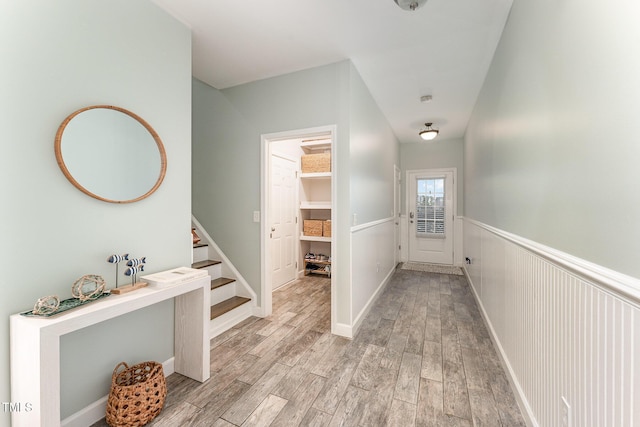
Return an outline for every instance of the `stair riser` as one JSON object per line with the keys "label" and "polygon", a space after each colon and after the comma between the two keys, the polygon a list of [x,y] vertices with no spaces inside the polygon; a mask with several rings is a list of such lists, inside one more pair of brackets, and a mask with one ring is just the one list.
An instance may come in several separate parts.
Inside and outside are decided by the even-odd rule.
{"label": "stair riser", "polygon": [[211,291],[211,304],[212,306],[228,299],[236,295],[236,284],[237,283],[233,282],[226,285],[217,288]]}
{"label": "stair riser", "polygon": [[213,338],[227,330],[242,321],[248,318],[252,315],[252,306],[250,302],[242,305],[210,321],[210,338]]}
{"label": "stair riser", "polygon": [[215,279],[221,277],[222,275],[222,271],[221,264],[217,264],[215,265],[206,267],[205,269],[206,269],[211,277],[211,279]]}
{"label": "stair riser", "polygon": [[196,262],[203,261],[208,259],[208,247],[203,247],[193,248],[193,260],[194,264]]}

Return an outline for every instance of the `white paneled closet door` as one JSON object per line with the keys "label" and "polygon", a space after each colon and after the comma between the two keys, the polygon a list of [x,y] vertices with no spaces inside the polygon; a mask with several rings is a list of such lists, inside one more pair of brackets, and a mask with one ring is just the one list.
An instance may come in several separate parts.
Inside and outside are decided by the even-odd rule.
{"label": "white paneled closet door", "polygon": [[272,256],[272,286],[273,290],[295,279],[296,275],[296,253],[295,249],[296,241],[296,181],[297,161],[273,154],[271,168],[272,173],[271,182],[271,227],[270,236]]}

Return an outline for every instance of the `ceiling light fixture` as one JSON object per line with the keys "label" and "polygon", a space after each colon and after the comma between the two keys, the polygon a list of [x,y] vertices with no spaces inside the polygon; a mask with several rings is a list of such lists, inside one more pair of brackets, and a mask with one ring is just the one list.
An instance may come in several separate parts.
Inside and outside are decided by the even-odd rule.
{"label": "ceiling light fixture", "polygon": [[438,135],[439,131],[439,130],[431,128],[432,124],[433,123],[425,123],[426,129],[424,129],[419,132],[419,136],[425,141],[432,140]]}
{"label": "ceiling light fixture", "polygon": [[404,10],[413,11],[421,7],[425,4],[427,0],[394,0],[397,5]]}
{"label": "ceiling light fixture", "polygon": [[420,101],[423,103],[428,103],[432,101],[432,95],[424,95],[420,97]]}

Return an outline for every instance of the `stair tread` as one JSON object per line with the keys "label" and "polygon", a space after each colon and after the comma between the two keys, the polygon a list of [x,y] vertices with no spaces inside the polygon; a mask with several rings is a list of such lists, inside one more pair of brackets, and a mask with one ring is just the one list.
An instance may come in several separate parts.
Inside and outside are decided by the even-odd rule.
{"label": "stair tread", "polygon": [[224,314],[252,300],[249,298],[235,296],[212,306],[211,305],[210,316],[211,320]]}
{"label": "stair tread", "polygon": [[223,277],[220,277],[215,279],[211,280],[211,290],[218,288],[227,284],[232,283],[236,281],[235,279]]}
{"label": "stair tread", "polygon": [[193,246],[193,248],[197,248],[206,247],[209,245],[205,243],[194,243]]}
{"label": "stair tread", "polygon": [[221,263],[221,261],[213,260],[204,260],[206,261],[201,261],[193,263],[190,268],[198,269],[207,268],[205,267],[216,265]]}

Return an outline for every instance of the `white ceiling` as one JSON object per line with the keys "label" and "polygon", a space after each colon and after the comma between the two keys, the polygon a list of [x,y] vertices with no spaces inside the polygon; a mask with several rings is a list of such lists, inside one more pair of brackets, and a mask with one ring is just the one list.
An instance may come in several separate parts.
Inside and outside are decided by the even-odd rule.
{"label": "white ceiling", "polygon": [[[348,59],[353,62],[400,142],[420,142],[417,134],[425,122],[432,122],[440,131],[439,139],[459,138],[463,136],[471,113],[507,18],[513,0],[428,0],[425,6],[413,12],[401,10],[392,0],[284,0],[247,2],[235,0],[154,0],[154,2],[191,28],[193,35],[193,76],[216,88],[222,89],[245,83]],[[434,96],[430,103],[421,103],[419,97],[426,94]]]}

